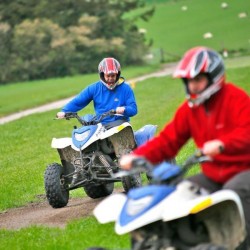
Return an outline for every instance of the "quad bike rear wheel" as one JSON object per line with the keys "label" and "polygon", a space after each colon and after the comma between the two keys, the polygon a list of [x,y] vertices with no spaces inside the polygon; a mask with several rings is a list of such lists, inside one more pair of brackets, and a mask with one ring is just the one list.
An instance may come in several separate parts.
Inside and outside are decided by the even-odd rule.
{"label": "quad bike rear wheel", "polygon": [[94,185],[95,184],[84,186],[84,190],[85,192],[90,198],[95,199],[108,196],[108,195],[112,194],[112,193],[114,189],[114,183],[106,183],[108,184],[104,184]]}
{"label": "quad bike rear wheel", "polygon": [[63,169],[61,165],[57,163],[53,163],[49,165],[48,166],[44,175],[44,182],[45,186],[46,196],[50,205],[54,208],[60,208],[66,206],[68,202],[69,198],[69,190],[66,190],[66,185],[63,176]]}

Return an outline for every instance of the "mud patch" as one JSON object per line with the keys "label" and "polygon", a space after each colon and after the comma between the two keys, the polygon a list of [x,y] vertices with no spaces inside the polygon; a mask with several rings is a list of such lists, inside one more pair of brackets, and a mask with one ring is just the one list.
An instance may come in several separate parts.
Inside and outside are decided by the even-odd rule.
{"label": "mud patch", "polygon": [[81,198],[71,198],[67,206],[63,208],[54,209],[48,204],[46,200],[36,203],[31,203],[24,207],[16,208],[8,210],[4,212],[0,213],[0,229],[19,229],[24,227],[28,227],[34,225],[42,225],[50,227],[55,227],[64,228],[69,221],[86,217],[92,215],[93,209],[103,198],[97,199],[92,199],[88,197]]}

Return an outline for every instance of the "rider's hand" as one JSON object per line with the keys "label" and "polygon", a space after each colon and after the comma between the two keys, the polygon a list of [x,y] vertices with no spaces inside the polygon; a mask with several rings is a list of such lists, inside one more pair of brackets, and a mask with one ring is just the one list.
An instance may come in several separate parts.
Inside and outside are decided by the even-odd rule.
{"label": "rider's hand", "polygon": [[65,117],[65,112],[61,112],[61,111],[57,113],[56,117],[59,119],[61,119]]}
{"label": "rider's hand", "polygon": [[212,157],[217,155],[223,152],[224,148],[224,143],[222,141],[218,140],[211,140],[204,143],[202,150],[202,151],[204,155]]}
{"label": "rider's hand", "polygon": [[124,155],[120,158],[119,163],[122,169],[127,170],[131,169],[132,165],[132,161],[137,158],[139,157],[133,154],[126,154],[128,155]]}
{"label": "rider's hand", "polygon": [[123,114],[125,110],[125,107],[117,107],[116,110],[116,114]]}

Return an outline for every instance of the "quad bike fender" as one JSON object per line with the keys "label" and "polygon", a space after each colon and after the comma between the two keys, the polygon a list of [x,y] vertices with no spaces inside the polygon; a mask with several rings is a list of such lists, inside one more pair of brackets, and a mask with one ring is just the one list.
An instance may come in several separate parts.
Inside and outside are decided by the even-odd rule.
{"label": "quad bike fender", "polygon": [[[94,126],[96,127],[96,128],[92,130],[92,131],[88,139],[84,141],[77,141],[77,143],[73,143],[72,141],[72,149],[74,149],[76,151],[80,151],[80,149],[83,150],[96,141],[100,139],[103,133],[104,129],[103,125],[100,123]],[[90,125],[89,127],[91,127]]]}
{"label": "quad bike fender", "polygon": [[54,148],[58,149],[62,149],[72,145],[72,139],[68,137],[66,138],[53,138],[51,143],[51,147]]}
{"label": "quad bike fender", "polygon": [[103,133],[100,135],[100,139],[104,139],[109,137],[113,135],[114,134],[119,133],[119,132],[127,127],[131,127],[131,131],[132,129],[132,127],[130,123],[126,122],[122,123],[121,125],[113,127],[113,128],[107,130]]}
{"label": "quad bike fender", "polygon": [[168,201],[164,204],[166,205],[163,214],[163,221],[167,222],[176,219],[184,219],[184,217],[195,216],[199,220],[203,222],[206,226],[212,243],[218,245],[227,246],[227,249],[231,250],[235,249],[245,240],[246,234],[245,220],[244,217],[243,210],[240,199],[234,191],[228,190],[221,190],[214,193],[198,197],[190,200],[184,199],[174,193],[168,197]]}
{"label": "quad bike fender", "polygon": [[[186,190],[179,189],[179,191],[177,187],[177,190],[171,194],[169,196],[165,205],[166,205],[163,215],[163,221],[168,221],[180,218],[192,214],[196,214],[213,206],[220,203],[229,201],[233,202],[236,206],[239,214],[244,224],[244,216],[242,207],[239,196],[233,191],[229,190],[221,190],[210,194],[198,196]],[[224,209],[222,204],[221,209]]]}
{"label": "quad bike fender", "polygon": [[[120,235],[122,235],[133,231],[146,225],[148,225],[154,222],[162,220],[162,216],[165,206],[166,202],[165,204],[167,198],[166,198],[160,202],[155,206],[154,206],[146,212],[140,215],[136,218],[124,225],[122,225],[121,220],[121,216],[125,216],[121,214],[120,214],[118,219],[116,220],[115,227],[115,232]],[[135,210],[136,212],[138,208],[135,208]],[[134,208],[130,209],[133,210],[133,209]]]}
{"label": "quad bike fender", "polygon": [[170,193],[175,189],[173,187],[169,187],[153,185],[150,187],[143,187],[136,190],[131,190],[126,197],[126,201],[123,206],[119,213],[119,217],[117,217],[115,225],[115,230],[117,234],[124,234],[130,232],[143,226],[148,225],[156,221],[162,221],[162,214],[164,210],[165,206],[165,201]]}
{"label": "quad bike fender", "polygon": [[116,221],[118,218],[124,204],[126,200],[126,195],[124,194],[113,194],[102,201],[97,205],[93,211],[94,216],[97,218],[98,222],[103,224]]}

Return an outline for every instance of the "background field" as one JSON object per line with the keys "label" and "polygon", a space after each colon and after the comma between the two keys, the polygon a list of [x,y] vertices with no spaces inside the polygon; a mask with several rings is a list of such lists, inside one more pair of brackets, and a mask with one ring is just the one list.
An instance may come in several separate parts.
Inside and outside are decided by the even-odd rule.
{"label": "background field", "polygon": [[[166,1],[147,1],[152,4],[157,3],[155,15],[151,18],[149,22],[139,21],[138,23],[139,27],[146,30],[146,35],[148,42],[153,41],[153,53],[155,57],[155,60],[159,60],[161,48],[164,52],[164,60],[176,60],[190,47],[201,45],[211,47],[219,51],[226,49],[229,51],[229,56],[233,55],[236,56],[243,53],[250,53],[250,19],[248,15],[246,18],[238,18],[239,13],[246,12],[249,16],[250,5],[250,1],[246,0],[236,1],[238,0],[230,0],[225,2],[228,3],[228,8],[224,9],[220,8],[223,1],[211,0],[207,1],[193,0],[186,1],[186,0]],[[211,32],[214,36],[210,39],[204,39],[203,35],[208,32]],[[186,11],[182,10],[183,6],[187,7]]]}
{"label": "background field", "polygon": [[[162,3],[156,5],[155,15],[149,23],[140,23],[141,27],[147,29],[148,39],[154,38],[154,48],[156,52],[160,48],[169,53],[169,58],[173,58],[172,55],[181,55],[188,47],[196,45],[208,45],[219,50],[225,46],[232,50],[249,49],[249,17],[245,19],[238,19],[238,13],[250,8],[250,2],[245,0],[239,1],[228,1],[230,7],[226,10],[220,10],[220,2],[213,0],[207,1],[189,0],[187,1],[161,1]],[[37,200],[39,195],[44,194],[43,179],[43,174],[47,164],[58,160],[57,152],[50,148],[51,138],[67,136],[71,133],[72,126],[77,123],[73,121],[53,121],[57,109],[46,113],[32,115],[10,123],[0,126],[1,141],[0,146],[0,168],[1,172],[0,191],[0,212],[4,212],[9,208],[18,207]],[[128,236],[116,236],[113,231],[113,224],[99,226],[94,218],[90,217],[86,219],[72,222],[64,229],[40,227],[32,227],[19,230],[0,230],[0,249],[85,249],[89,246],[97,245],[104,246],[114,249],[123,249],[128,248],[129,244]],[[97,74],[44,81],[30,82],[0,86],[0,116],[8,114],[63,98],[71,96],[77,93],[85,86],[96,79]],[[184,99],[184,90],[179,80],[174,80],[170,77],[154,78],[136,84],[135,93],[140,113],[131,121],[135,130],[146,124],[157,124],[160,130],[166,122],[170,120],[175,110]],[[250,62],[249,57],[231,59],[226,59],[227,70],[227,80],[235,82],[250,94]],[[149,66],[140,68],[132,69],[124,67],[124,77],[130,78],[153,71],[159,68],[159,63],[153,67]],[[177,156],[178,164],[194,151],[194,143],[190,142]],[[214,32],[215,36],[214,40],[202,40],[202,34],[207,31]],[[82,190],[77,190],[71,196],[83,196]],[[184,4],[188,6],[188,12],[182,12],[180,7]],[[88,107],[80,114],[92,112],[92,107]]]}
{"label": "background field", "polygon": [[[43,174],[47,164],[53,162],[58,162],[57,152],[50,148],[51,138],[68,136],[71,132],[72,126],[77,122],[69,121],[59,121],[53,120],[56,111],[51,111],[44,113],[34,115],[0,126],[1,142],[1,155],[0,164],[1,168],[0,199],[0,211],[4,212],[8,208],[21,206],[29,202],[33,202],[37,201],[39,196],[44,193],[43,180]],[[128,235],[118,237],[113,231],[113,224],[103,225],[99,226],[94,218],[91,217],[87,219],[71,222],[64,230],[39,227],[32,227],[15,231],[11,230],[0,230],[0,249],[27,249],[28,245],[32,249],[75,249],[85,249],[86,247],[96,245],[109,247],[112,249],[123,249],[129,246],[129,242]],[[157,124],[160,130],[164,125],[166,121],[170,120],[176,108],[184,98],[183,88],[179,81],[166,76],[165,78],[154,78],[138,83],[135,89],[135,94],[138,102],[139,110],[139,114],[131,121],[135,130],[146,124]],[[250,82],[250,67],[245,67],[241,68],[233,68],[228,71],[228,79],[239,82],[239,86],[243,88],[250,94],[250,88],[248,83]],[[184,161],[194,150],[194,146],[191,140],[188,145],[183,148],[178,155],[177,159],[178,163]],[[83,191],[79,189],[72,193],[71,196],[84,196]],[[91,111],[91,107],[85,110],[86,114]],[[199,171],[196,167],[195,171]],[[108,239],[105,235],[109,235]]]}
{"label": "background field", "polygon": [[[51,102],[57,100],[75,95],[92,82],[98,81],[98,74],[96,73],[94,74],[80,75],[72,77],[57,78],[53,79],[32,81],[5,85],[0,85],[0,117],[16,112]],[[160,69],[159,63],[154,65],[146,65],[142,67],[128,67],[123,70],[122,74],[126,79],[130,79],[143,74],[155,71],[155,70]]]}

